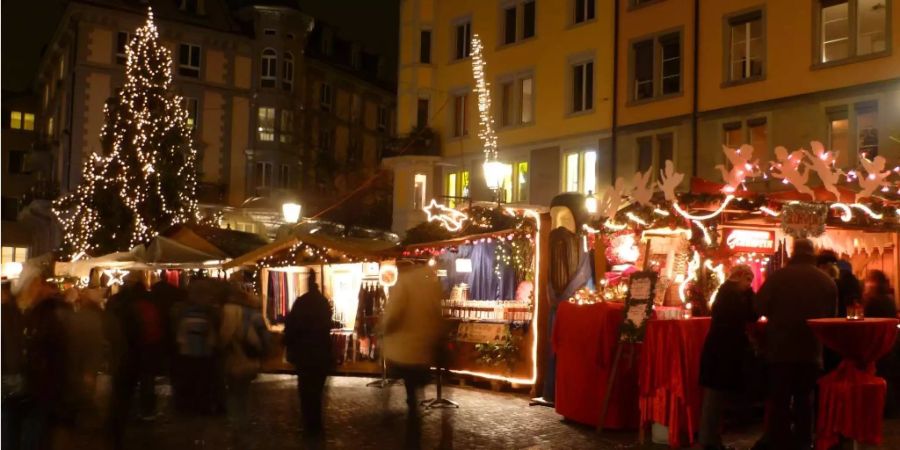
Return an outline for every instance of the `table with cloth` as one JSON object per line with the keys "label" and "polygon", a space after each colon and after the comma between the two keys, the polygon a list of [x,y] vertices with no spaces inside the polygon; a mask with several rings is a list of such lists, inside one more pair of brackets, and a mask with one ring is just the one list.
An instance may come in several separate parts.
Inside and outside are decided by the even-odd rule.
{"label": "table with cloth", "polygon": [[839,353],[844,359],[836,369],[819,379],[819,406],[817,422],[816,449],[826,449],[838,443],[840,435],[867,445],[880,445],[882,438],[883,416],[886,391],[886,381],[875,375],[875,362],[891,350],[897,335],[898,319],[882,318],[867,318],[863,320],[829,319],[812,319],[807,321],[814,333],[823,344]]}
{"label": "table with cloth", "polygon": [[702,389],[699,384],[699,371],[702,349],[711,324],[711,318],[706,317],[683,320],[651,320],[648,324],[640,359],[639,392],[640,424],[645,425],[650,422],[655,422],[668,427],[668,444],[673,447],[690,446],[699,428],[702,400]]}
{"label": "table with cloth", "polygon": [[[552,337],[553,349],[557,357],[556,391],[555,408],[557,413],[572,421],[595,426],[599,423],[604,395],[611,371],[619,335],[619,329],[622,322],[624,305],[620,303],[602,303],[579,305],[569,302],[563,302],[559,305]],[[615,429],[637,429],[639,415],[637,399],[638,395],[638,359],[625,350],[619,364],[612,395],[604,422],[604,428]]]}

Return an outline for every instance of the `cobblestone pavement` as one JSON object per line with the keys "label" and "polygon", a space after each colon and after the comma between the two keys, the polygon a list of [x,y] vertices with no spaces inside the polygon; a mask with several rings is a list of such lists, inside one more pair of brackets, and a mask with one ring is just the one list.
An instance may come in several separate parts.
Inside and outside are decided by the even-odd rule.
{"label": "cobblestone pavement", "polygon": [[[421,415],[421,435],[416,436],[407,420],[404,389],[400,384],[383,390],[365,386],[370,378],[332,377],[328,385],[326,415],[327,437],[322,449],[346,450],[414,448],[417,441],[422,449],[638,449],[636,432],[610,432],[599,435],[591,428],[565,422],[550,408],[529,406],[525,395],[492,392],[488,390],[468,387],[445,387],[445,397],[460,403],[460,409],[424,410]],[[236,444],[224,417],[184,417],[172,415],[165,394],[162,399],[162,415],[152,422],[135,422],[129,427],[128,439],[129,449],[212,449],[216,450],[239,449],[279,450],[308,448],[299,430],[299,417],[295,378],[291,376],[266,375],[253,383],[249,408],[252,425],[249,433],[240,437],[246,443]],[[725,435],[726,443],[740,449],[748,449],[758,435],[758,427]],[[900,419],[885,422],[885,448],[900,448]],[[87,440],[82,440],[83,448],[97,448]],[[426,396],[434,395],[433,385],[426,389]],[[648,444],[645,448],[662,449],[667,447]]]}

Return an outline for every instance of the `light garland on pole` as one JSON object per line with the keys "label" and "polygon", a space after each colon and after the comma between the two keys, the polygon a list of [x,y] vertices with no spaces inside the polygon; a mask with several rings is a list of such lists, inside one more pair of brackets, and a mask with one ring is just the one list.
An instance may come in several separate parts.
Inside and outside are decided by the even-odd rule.
{"label": "light garland on pole", "polygon": [[[146,242],[167,225],[200,220],[196,196],[197,180],[197,154],[192,141],[187,112],[181,105],[182,98],[172,92],[172,55],[160,42],[152,11],[148,9],[147,22],[135,31],[134,36],[126,46],[125,85],[103,108],[107,120],[102,130],[103,154],[92,154],[84,165],[82,182],[75,190],[54,203],[53,211],[63,225],[65,243],[71,254],[124,250]],[[103,210],[124,210],[125,214],[110,215]]]}

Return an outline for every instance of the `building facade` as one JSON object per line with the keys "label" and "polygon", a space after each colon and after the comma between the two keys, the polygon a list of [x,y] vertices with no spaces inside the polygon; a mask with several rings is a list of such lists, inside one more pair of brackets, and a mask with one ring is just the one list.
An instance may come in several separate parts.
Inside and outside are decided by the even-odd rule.
{"label": "building facade", "polygon": [[[416,208],[426,198],[445,196],[452,205],[460,196],[489,201],[493,196],[486,187],[481,168],[484,157],[478,133],[478,105],[471,65],[471,38],[477,34],[483,42],[486,80],[490,84],[493,115],[499,141],[500,159],[512,166],[512,172],[503,184],[502,200],[513,203],[547,204],[558,191],[573,190],[588,193],[609,179],[595,168],[610,165],[611,141],[613,103],[613,31],[612,0],[580,1],[545,1],[525,0],[500,2],[428,0],[402,0],[397,110],[397,129],[414,147],[419,140],[420,156],[400,156],[389,161],[396,170],[394,194],[395,231],[402,231],[417,220],[421,212]],[[427,144],[421,145],[421,135],[428,135]]]}
{"label": "building facade", "polygon": [[[439,157],[390,161],[397,169],[395,200],[395,232],[420,219],[413,207],[424,197],[453,197],[490,198],[481,175],[481,149],[468,46],[462,45],[476,32],[484,42],[487,79],[492,85],[492,115],[497,125],[501,159],[513,165],[513,181],[503,200],[546,205],[556,193],[564,191],[596,192],[620,176],[630,183],[635,171],[658,170],[667,159],[682,173],[715,181],[721,180],[718,164],[725,164],[722,145],[752,144],[762,167],[767,167],[777,145],[793,150],[817,140],[840,153],[838,164],[847,170],[858,167],[860,154],[885,156],[893,168],[900,156],[900,33],[900,12],[894,0],[592,0],[479,2],[427,0],[401,1],[401,43],[398,94],[398,129],[402,135],[427,126],[436,136]],[[426,189],[416,188],[427,174]],[[516,169],[525,162],[530,171]]]}
{"label": "building facade", "polygon": [[[159,2],[152,4],[163,44],[172,52],[174,87],[184,99],[200,160],[200,206],[211,213],[222,213],[222,226],[266,234],[277,224],[282,201],[325,203],[342,191],[338,185],[322,186],[311,179],[315,174],[313,159],[325,151],[339,169],[359,168],[373,171],[378,167],[378,143],[392,133],[392,129],[377,123],[391,124],[395,99],[389,79],[376,79],[369,67],[374,56],[357,46],[359,56],[369,64],[354,69],[349,61],[343,66],[337,58],[313,60],[305,56],[316,21],[286,1],[228,2],[221,0]],[[79,184],[83,162],[90,153],[101,151],[99,135],[105,122],[104,104],[124,82],[125,46],[132,32],[146,20],[146,5],[140,2],[109,0],[83,2],[75,0],[68,3],[62,20],[44,56],[35,85],[41,118],[35,129],[48,138],[48,150],[53,158],[52,176],[63,194]],[[313,87],[322,79],[337,80],[331,90],[336,105],[352,91],[372,113],[360,124],[353,123],[336,108],[328,111],[318,108],[320,92]],[[358,126],[358,151],[347,152],[348,140],[328,144],[309,134],[310,124],[324,116],[335,122],[330,129],[335,136],[353,135],[343,130]],[[348,157],[361,155],[349,165]],[[341,42],[331,27],[334,42]],[[386,119],[376,121],[380,110]]]}

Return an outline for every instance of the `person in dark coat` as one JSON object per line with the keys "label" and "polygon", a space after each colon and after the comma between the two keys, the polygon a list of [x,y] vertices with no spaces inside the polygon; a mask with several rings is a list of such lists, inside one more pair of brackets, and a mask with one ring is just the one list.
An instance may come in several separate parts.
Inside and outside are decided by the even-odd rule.
{"label": "person in dark coat", "polygon": [[731,270],[729,277],[720,287],[713,305],[711,326],[701,353],[700,384],[705,388],[699,439],[701,445],[707,450],[720,449],[724,448],[721,441],[720,424],[724,409],[730,398],[741,391],[744,379],[742,370],[745,356],[750,350],[750,344],[745,328],[756,319],[752,304],[753,292],[751,288],[754,277],[752,269],[745,265],[736,265]]}
{"label": "person in dark coat", "polygon": [[768,317],[762,349],[767,364],[768,388],[768,399],[770,411],[765,434],[774,449],[808,448],[812,440],[812,397],[817,379],[822,369],[822,346],[806,322],[809,319],[830,317],[834,315],[838,293],[836,285],[832,278],[815,266],[814,246],[810,240],[796,239],[794,245],[794,252],[787,266],[770,274],[757,294],[755,303],[756,313]]}
{"label": "person in dark coat", "polygon": [[107,301],[104,328],[107,340],[110,344],[110,373],[112,380],[112,391],[110,396],[109,417],[108,425],[113,449],[124,448],[124,440],[125,430],[130,413],[132,396],[140,378],[141,358],[141,334],[142,322],[136,303],[147,294],[143,282],[137,277],[129,274],[120,290]]}
{"label": "person in dark coat", "polygon": [[286,319],[284,338],[288,361],[295,367],[298,377],[298,388],[304,431],[311,438],[319,437],[324,432],[322,414],[324,389],[333,361],[330,332],[332,321],[332,308],[330,302],[321,292],[316,281],[316,272],[310,271],[307,292],[296,299]]}
{"label": "person in dark coat", "polygon": [[867,275],[865,282],[864,292],[862,297],[865,317],[884,318],[897,318],[897,310],[893,294],[893,289],[885,273],[879,270],[872,270]]}

